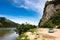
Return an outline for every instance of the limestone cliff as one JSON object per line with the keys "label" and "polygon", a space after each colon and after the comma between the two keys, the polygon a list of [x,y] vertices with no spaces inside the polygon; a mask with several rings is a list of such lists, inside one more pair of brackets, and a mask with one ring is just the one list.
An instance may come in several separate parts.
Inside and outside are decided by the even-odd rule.
{"label": "limestone cliff", "polygon": [[60,11],[60,1],[59,0],[56,0],[52,1],[47,1],[44,8],[42,19],[40,21],[38,25],[40,28],[42,26],[49,21],[50,18],[58,11]]}

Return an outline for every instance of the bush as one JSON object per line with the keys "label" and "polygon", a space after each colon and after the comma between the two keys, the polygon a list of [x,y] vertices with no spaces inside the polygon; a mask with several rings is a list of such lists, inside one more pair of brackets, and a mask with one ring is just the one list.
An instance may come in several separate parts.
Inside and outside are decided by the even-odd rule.
{"label": "bush", "polygon": [[24,35],[25,34],[21,34],[19,38],[16,40],[30,40],[26,37],[29,37]]}
{"label": "bush", "polygon": [[56,27],[59,28],[60,28],[60,26]]}
{"label": "bush", "polygon": [[28,29],[28,32],[32,32],[32,34],[35,30],[34,29],[30,29],[29,31]]}
{"label": "bush", "polygon": [[52,22],[57,25],[60,25],[60,12],[58,13],[56,13],[53,17]]}
{"label": "bush", "polygon": [[16,27],[17,31],[19,34],[20,36],[20,34],[25,32],[29,30],[30,29],[36,28],[37,26],[29,24],[25,23],[27,24],[21,24],[20,26]]}
{"label": "bush", "polygon": [[51,21],[47,23],[45,23],[43,27],[46,28],[53,28],[54,27],[54,23],[53,25],[52,21]]}

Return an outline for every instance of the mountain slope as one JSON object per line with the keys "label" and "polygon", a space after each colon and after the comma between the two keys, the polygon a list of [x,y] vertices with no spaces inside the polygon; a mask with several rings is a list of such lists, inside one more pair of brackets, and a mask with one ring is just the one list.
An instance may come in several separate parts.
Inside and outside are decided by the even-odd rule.
{"label": "mountain slope", "polygon": [[6,17],[0,17],[0,29],[2,27],[6,27],[4,28],[9,27],[16,27],[20,25],[16,23],[14,23],[14,22],[10,20],[5,18]]}

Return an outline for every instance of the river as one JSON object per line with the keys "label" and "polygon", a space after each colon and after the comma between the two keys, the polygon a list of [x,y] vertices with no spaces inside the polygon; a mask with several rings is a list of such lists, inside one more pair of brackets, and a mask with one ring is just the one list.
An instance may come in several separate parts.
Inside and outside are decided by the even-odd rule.
{"label": "river", "polygon": [[17,32],[13,31],[16,29],[14,28],[0,28],[0,40],[16,40],[17,39],[19,35],[15,33]]}

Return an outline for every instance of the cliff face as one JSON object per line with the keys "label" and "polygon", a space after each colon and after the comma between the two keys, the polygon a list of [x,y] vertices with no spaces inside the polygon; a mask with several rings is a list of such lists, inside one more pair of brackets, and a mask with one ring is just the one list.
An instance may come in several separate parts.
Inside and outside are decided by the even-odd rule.
{"label": "cliff face", "polygon": [[58,11],[60,11],[60,1],[55,1],[57,0],[53,1],[47,1],[45,5],[42,18],[39,23],[38,26],[41,27],[42,26],[49,21],[50,18]]}

